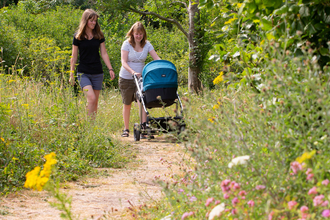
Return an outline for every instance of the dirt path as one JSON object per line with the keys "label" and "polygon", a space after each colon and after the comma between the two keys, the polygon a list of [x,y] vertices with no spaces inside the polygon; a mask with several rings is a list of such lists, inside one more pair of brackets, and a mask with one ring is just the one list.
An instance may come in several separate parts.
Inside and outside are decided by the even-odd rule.
{"label": "dirt path", "polygon": [[[161,179],[170,179],[171,174],[175,173],[179,174],[179,166],[175,165],[179,161],[182,156],[182,146],[171,142],[167,136],[156,136],[156,139],[150,141],[146,140],[142,140],[139,142],[134,142],[132,137],[124,139],[122,141],[129,141],[133,147],[137,150],[137,160],[123,169],[103,169],[102,171],[109,174],[96,178],[90,178],[67,184],[67,188],[62,191],[72,197],[72,213],[80,219],[99,219],[103,215],[107,219],[128,219],[128,216],[125,217],[125,211],[130,205],[128,201],[137,206],[146,202],[150,202],[154,199],[158,199],[162,196],[160,186],[154,183],[155,175]],[[0,219],[13,220],[31,219],[36,220],[55,220],[60,219],[60,212],[49,205],[48,200],[53,199],[48,196],[46,192],[40,192],[24,190],[18,193],[10,195],[4,198],[0,198]]]}

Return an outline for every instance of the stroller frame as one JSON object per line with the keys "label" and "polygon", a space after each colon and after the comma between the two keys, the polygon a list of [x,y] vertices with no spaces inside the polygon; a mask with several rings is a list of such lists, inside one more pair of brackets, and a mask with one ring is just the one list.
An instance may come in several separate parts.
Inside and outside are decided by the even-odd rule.
{"label": "stroller frame", "polygon": [[[144,98],[144,94],[140,86],[139,82],[139,78],[134,74],[133,76],[135,83],[137,87],[137,98],[140,102],[139,109],[139,113],[140,123],[135,123],[133,128],[134,134],[134,141],[140,141],[140,135],[147,135],[148,140],[152,139],[154,138],[153,134],[157,134],[161,132],[163,133],[176,132],[179,134],[185,130],[186,125],[183,119],[183,106],[180,97],[176,91],[177,101],[173,101],[176,105],[176,117],[161,117],[157,118],[151,117],[147,108]],[[142,110],[146,111],[147,116],[147,120],[145,126],[143,126],[142,119]],[[178,104],[180,104],[180,111],[181,115],[178,115]],[[154,107],[148,107],[151,108],[156,108]],[[161,98],[159,101],[161,102]]]}

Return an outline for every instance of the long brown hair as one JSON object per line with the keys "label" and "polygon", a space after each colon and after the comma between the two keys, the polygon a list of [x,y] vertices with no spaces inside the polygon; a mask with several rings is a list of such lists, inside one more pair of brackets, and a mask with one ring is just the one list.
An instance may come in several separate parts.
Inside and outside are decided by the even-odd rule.
{"label": "long brown hair", "polygon": [[147,41],[147,34],[145,29],[142,23],[140,22],[136,22],[130,29],[126,35],[130,44],[134,47],[136,46],[136,43],[134,37],[134,32],[142,32],[143,34],[143,38],[140,43],[142,48],[144,47]]}
{"label": "long brown hair", "polygon": [[[86,9],[83,14],[77,31],[76,38],[76,39],[81,40],[85,40],[86,38],[86,28],[88,21],[88,20],[96,18],[97,20],[99,16],[94,10],[90,9]],[[92,31],[93,37],[96,39],[100,39],[104,38],[104,36],[100,28],[100,26],[96,19],[96,24],[94,29]]]}

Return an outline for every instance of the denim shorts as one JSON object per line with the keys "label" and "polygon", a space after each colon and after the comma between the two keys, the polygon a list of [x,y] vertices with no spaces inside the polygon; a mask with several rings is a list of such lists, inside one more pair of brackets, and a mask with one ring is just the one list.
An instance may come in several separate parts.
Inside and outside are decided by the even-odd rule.
{"label": "denim shorts", "polygon": [[102,90],[102,85],[104,76],[103,72],[102,74],[92,74],[78,73],[78,81],[82,89],[86,86],[91,85],[94,90]]}

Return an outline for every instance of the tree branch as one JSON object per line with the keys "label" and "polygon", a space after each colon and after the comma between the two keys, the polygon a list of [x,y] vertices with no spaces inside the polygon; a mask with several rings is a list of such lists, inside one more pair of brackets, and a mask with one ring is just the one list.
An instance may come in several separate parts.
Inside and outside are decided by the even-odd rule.
{"label": "tree branch", "polygon": [[129,7],[128,9],[136,13],[138,13],[144,15],[152,15],[162,20],[164,20],[174,24],[182,31],[187,38],[188,38],[188,34],[184,29],[180,23],[176,20],[171,18],[164,17],[156,13],[152,12],[146,12],[142,11]]}
{"label": "tree branch", "polygon": [[188,6],[185,2],[179,1],[175,1],[172,3],[179,3],[184,5],[187,10],[188,10]]}

